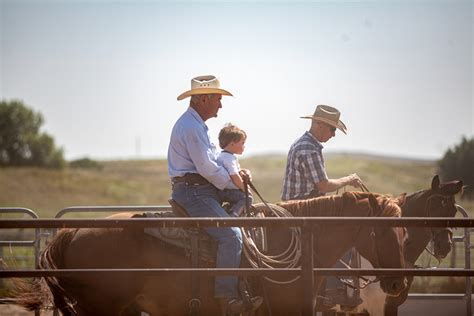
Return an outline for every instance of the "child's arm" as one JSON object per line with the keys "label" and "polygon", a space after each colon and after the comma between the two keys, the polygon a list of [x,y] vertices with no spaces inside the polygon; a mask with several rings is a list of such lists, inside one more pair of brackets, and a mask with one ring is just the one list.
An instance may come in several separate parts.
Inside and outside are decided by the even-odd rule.
{"label": "child's arm", "polygon": [[232,174],[234,175],[230,175],[231,179],[234,184],[238,188],[243,191],[245,190],[243,181],[240,175],[238,174]]}

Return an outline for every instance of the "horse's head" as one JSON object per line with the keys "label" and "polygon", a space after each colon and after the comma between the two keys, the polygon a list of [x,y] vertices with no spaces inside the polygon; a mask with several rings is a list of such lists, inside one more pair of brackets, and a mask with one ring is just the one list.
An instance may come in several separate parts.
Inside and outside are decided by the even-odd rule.
{"label": "horse's head", "polygon": [[453,242],[452,241],[452,236],[453,234],[451,229],[447,228],[443,229],[441,229],[434,233],[433,240],[432,238],[434,245],[434,255],[438,260],[443,259],[447,256],[452,249]]}
{"label": "horse's head", "polygon": [[[403,216],[412,217],[455,217],[457,210],[455,204],[455,194],[461,192],[463,185],[463,181],[454,181],[441,183],[438,175],[433,177],[430,189],[421,191],[413,194],[407,197],[407,202],[403,209]],[[426,239],[422,238],[418,240],[413,240],[416,238],[411,238],[406,250],[406,259],[413,263],[424,248],[429,239],[434,242],[434,256],[438,259],[445,258],[452,248],[452,232],[450,228],[438,227],[425,229],[415,228],[409,228],[410,237],[418,235],[420,231],[425,231]]]}
{"label": "horse's head", "polygon": [[[455,204],[455,194],[461,192],[463,185],[463,181],[453,181],[441,184],[438,175],[435,175],[432,181],[431,188],[431,194],[427,199],[427,216],[434,217],[454,217],[457,211]],[[452,230],[449,228],[432,228],[431,231],[432,239],[434,243],[434,256],[439,259],[445,258],[452,248]]]}
{"label": "horse's head", "polygon": [[[404,246],[406,239],[406,229],[402,227],[393,227],[375,226],[373,227],[363,227],[359,236],[356,247],[362,256],[369,260],[374,268],[404,268],[405,264],[404,255]],[[400,204],[404,203],[404,197],[402,196],[397,199],[386,197],[381,195],[377,196],[369,194],[368,198],[371,210],[370,216],[393,217],[400,217],[401,213]],[[381,277],[380,282],[381,288],[387,295],[396,296],[400,294],[405,288],[407,284],[406,278],[402,276],[392,276],[390,277]]]}

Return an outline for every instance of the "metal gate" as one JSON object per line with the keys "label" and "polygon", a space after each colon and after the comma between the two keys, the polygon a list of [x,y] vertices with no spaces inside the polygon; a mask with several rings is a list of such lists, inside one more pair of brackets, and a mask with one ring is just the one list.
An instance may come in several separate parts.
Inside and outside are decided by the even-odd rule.
{"label": "metal gate", "polygon": [[302,239],[303,245],[302,268],[284,269],[150,269],[90,269],[48,270],[7,270],[0,271],[0,278],[17,277],[62,276],[89,273],[137,273],[145,275],[158,275],[164,273],[172,273],[178,271],[193,271],[210,275],[226,275],[230,274],[243,275],[275,275],[284,273],[294,275],[299,274],[303,276],[303,286],[305,295],[303,299],[303,315],[313,315],[314,274],[327,275],[402,275],[447,276],[457,276],[470,277],[474,276],[474,269],[440,269],[436,270],[400,269],[361,269],[349,270],[313,268],[313,237],[312,226],[317,225],[339,225],[344,222],[351,224],[363,226],[422,226],[445,227],[474,227],[474,220],[470,219],[448,218],[429,219],[425,218],[356,218],[324,217],[295,217],[293,218],[177,218],[127,219],[97,219],[93,220],[71,219],[0,220],[0,228],[75,228],[87,227],[92,228],[131,227],[135,228],[156,227],[232,227],[255,226],[298,226],[302,228]]}

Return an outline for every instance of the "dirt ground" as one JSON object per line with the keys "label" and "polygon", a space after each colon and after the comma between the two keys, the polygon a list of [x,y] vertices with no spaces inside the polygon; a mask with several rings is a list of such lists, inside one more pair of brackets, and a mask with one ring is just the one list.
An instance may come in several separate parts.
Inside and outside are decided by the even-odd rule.
{"label": "dirt ground", "polygon": [[[409,299],[405,304],[400,307],[399,312],[399,316],[416,316],[420,315],[443,316],[449,315],[456,316],[461,316],[466,315],[466,302],[462,300],[444,299]],[[0,316],[34,316],[34,312],[28,312],[14,305],[0,305]],[[45,311],[40,314],[42,316],[53,316],[53,311]],[[147,315],[144,312],[143,315]]]}

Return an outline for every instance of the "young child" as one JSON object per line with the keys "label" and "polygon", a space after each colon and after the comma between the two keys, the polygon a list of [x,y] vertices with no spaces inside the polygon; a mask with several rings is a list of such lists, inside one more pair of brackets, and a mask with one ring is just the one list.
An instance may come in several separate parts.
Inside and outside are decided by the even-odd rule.
{"label": "young child", "polygon": [[[246,133],[236,126],[229,123],[220,130],[219,137],[219,144],[222,150],[217,159],[217,162],[227,170],[232,180],[232,184],[223,190],[219,191],[219,196],[222,202],[228,202],[231,206],[229,214],[234,217],[240,217],[245,208],[245,189],[243,181],[239,174],[240,166],[236,156],[242,154],[245,147]],[[253,200],[252,196],[249,194],[249,204],[252,204]]]}

